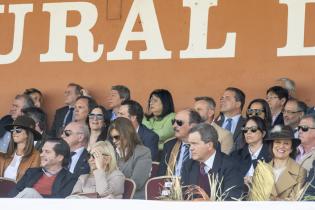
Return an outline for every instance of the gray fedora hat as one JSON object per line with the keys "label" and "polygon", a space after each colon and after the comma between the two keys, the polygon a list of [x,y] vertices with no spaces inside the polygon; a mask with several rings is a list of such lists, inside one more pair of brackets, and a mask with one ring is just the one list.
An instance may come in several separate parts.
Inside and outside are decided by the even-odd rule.
{"label": "gray fedora hat", "polygon": [[35,121],[31,118],[23,115],[16,118],[16,119],[13,123],[13,124],[6,125],[4,128],[8,131],[9,131],[15,127],[20,127],[26,130],[28,130],[33,133],[34,137],[35,140],[39,140],[43,137],[42,136],[39,132],[35,130]]}
{"label": "gray fedora hat", "polygon": [[293,146],[296,147],[301,143],[300,139],[296,138],[295,138],[293,130],[292,131],[291,127],[283,125],[275,125],[271,130],[268,137],[264,140],[266,141],[281,140],[290,140],[291,138]]}

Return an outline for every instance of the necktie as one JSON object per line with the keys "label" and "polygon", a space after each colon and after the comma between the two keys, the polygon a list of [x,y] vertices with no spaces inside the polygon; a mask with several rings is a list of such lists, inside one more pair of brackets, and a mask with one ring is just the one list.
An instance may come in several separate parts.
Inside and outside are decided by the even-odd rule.
{"label": "necktie", "polygon": [[73,115],[74,107],[70,107],[67,113],[65,121],[64,126],[68,125],[71,121],[72,122]]}
{"label": "necktie", "polygon": [[183,160],[182,158],[183,162],[182,160],[183,164],[188,158],[189,160],[189,145],[187,144],[183,144],[184,151],[183,156]]}
{"label": "necktie", "polygon": [[227,130],[231,132],[232,126],[232,118],[228,118],[227,120],[227,124],[225,128]]}
{"label": "necktie", "polygon": [[200,169],[200,174],[204,176],[205,175],[207,174],[205,170],[205,165],[206,167],[205,163],[201,162],[200,163],[200,167],[199,171]]}

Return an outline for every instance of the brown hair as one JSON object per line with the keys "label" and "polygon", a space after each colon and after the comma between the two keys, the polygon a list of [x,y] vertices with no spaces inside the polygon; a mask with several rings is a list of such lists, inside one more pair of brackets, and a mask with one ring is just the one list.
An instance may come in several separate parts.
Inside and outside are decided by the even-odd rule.
{"label": "brown hair", "polygon": [[[122,117],[118,117],[117,119],[113,121],[109,127],[108,132],[108,138],[111,139],[110,134],[112,130],[116,129],[120,136],[120,141],[122,152],[122,156],[125,161],[126,161],[132,156],[135,149],[136,145],[141,144],[141,142],[135,129],[129,119],[124,118]],[[127,147],[127,154],[125,154],[126,149]]]}
{"label": "brown hair", "polygon": [[[34,148],[34,136],[32,132],[28,130],[23,128],[27,135],[26,144],[23,152],[24,152],[22,161],[23,160],[28,157],[31,156]],[[15,143],[13,139],[13,135],[11,133],[11,139],[9,144],[7,154],[6,152],[7,157],[8,157],[12,156],[15,152],[17,148],[17,143]]]}

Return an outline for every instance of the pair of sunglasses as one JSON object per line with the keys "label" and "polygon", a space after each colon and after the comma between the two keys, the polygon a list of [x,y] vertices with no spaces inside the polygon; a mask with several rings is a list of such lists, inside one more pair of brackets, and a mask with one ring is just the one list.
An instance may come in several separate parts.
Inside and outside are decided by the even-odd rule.
{"label": "pair of sunglasses", "polygon": [[102,114],[89,114],[88,116],[90,120],[94,119],[99,120],[104,120],[104,115]]}
{"label": "pair of sunglasses", "polygon": [[314,127],[304,126],[306,125],[300,125],[302,126],[298,126],[298,131],[302,130],[302,132],[308,132],[310,128],[311,129],[315,129]]}
{"label": "pair of sunglasses", "polygon": [[179,126],[181,126],[185,123],[181,120],[173,119],[172,121],[172,125],[176,124],[175,123]]}
{"label": "pair of sunglasses", "polygon": [[21,133],[23,130],[23,128],[19,127],[15,127],[9,131],[12,133],[14,132],[18,133]]}
{"label": "pair of sunglasses", "polygon": [[[93,159],[95,159],[95,157],[93,153],[88,153],[87,157],[89,160],[92,156]],[[107,154],[103,154],[101,155],[105,157],[106,156],[110,156]]]}
{"label": "pair of sunglasses", "polygon": [[245,134],[249,131],[252,131],[250,132],[255,133],[259,130],[257,126],[253,126],[251,127],[244,127],[241,129],[244,134]]}
{"label": "pair of sunglasses", "polygon": [[248,109],[247,112],[248,115],[257,116],[264,112],[264,110],[262,109]]}

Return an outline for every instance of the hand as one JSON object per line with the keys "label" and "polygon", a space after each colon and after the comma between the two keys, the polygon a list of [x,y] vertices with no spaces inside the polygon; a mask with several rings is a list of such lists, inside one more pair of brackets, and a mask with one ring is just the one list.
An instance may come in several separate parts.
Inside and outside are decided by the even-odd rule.
{"label": "hand", "polygon": [[251,185],[252,181],[252,176],[245,176],[244,179],[244,183],[247,185]]}
{"label": "hand", "polygon": [[105,170],[109,164],[109,156],[105,156],[98,151],[96,151],[93,153],[95,160],[96,168],[99,169]]}
{"label": "hand", "polygon": [[90,96],[92,95],[90,95],[88,90],[86,89],[81,89],[80,92],[82,96],[92,97]]}

